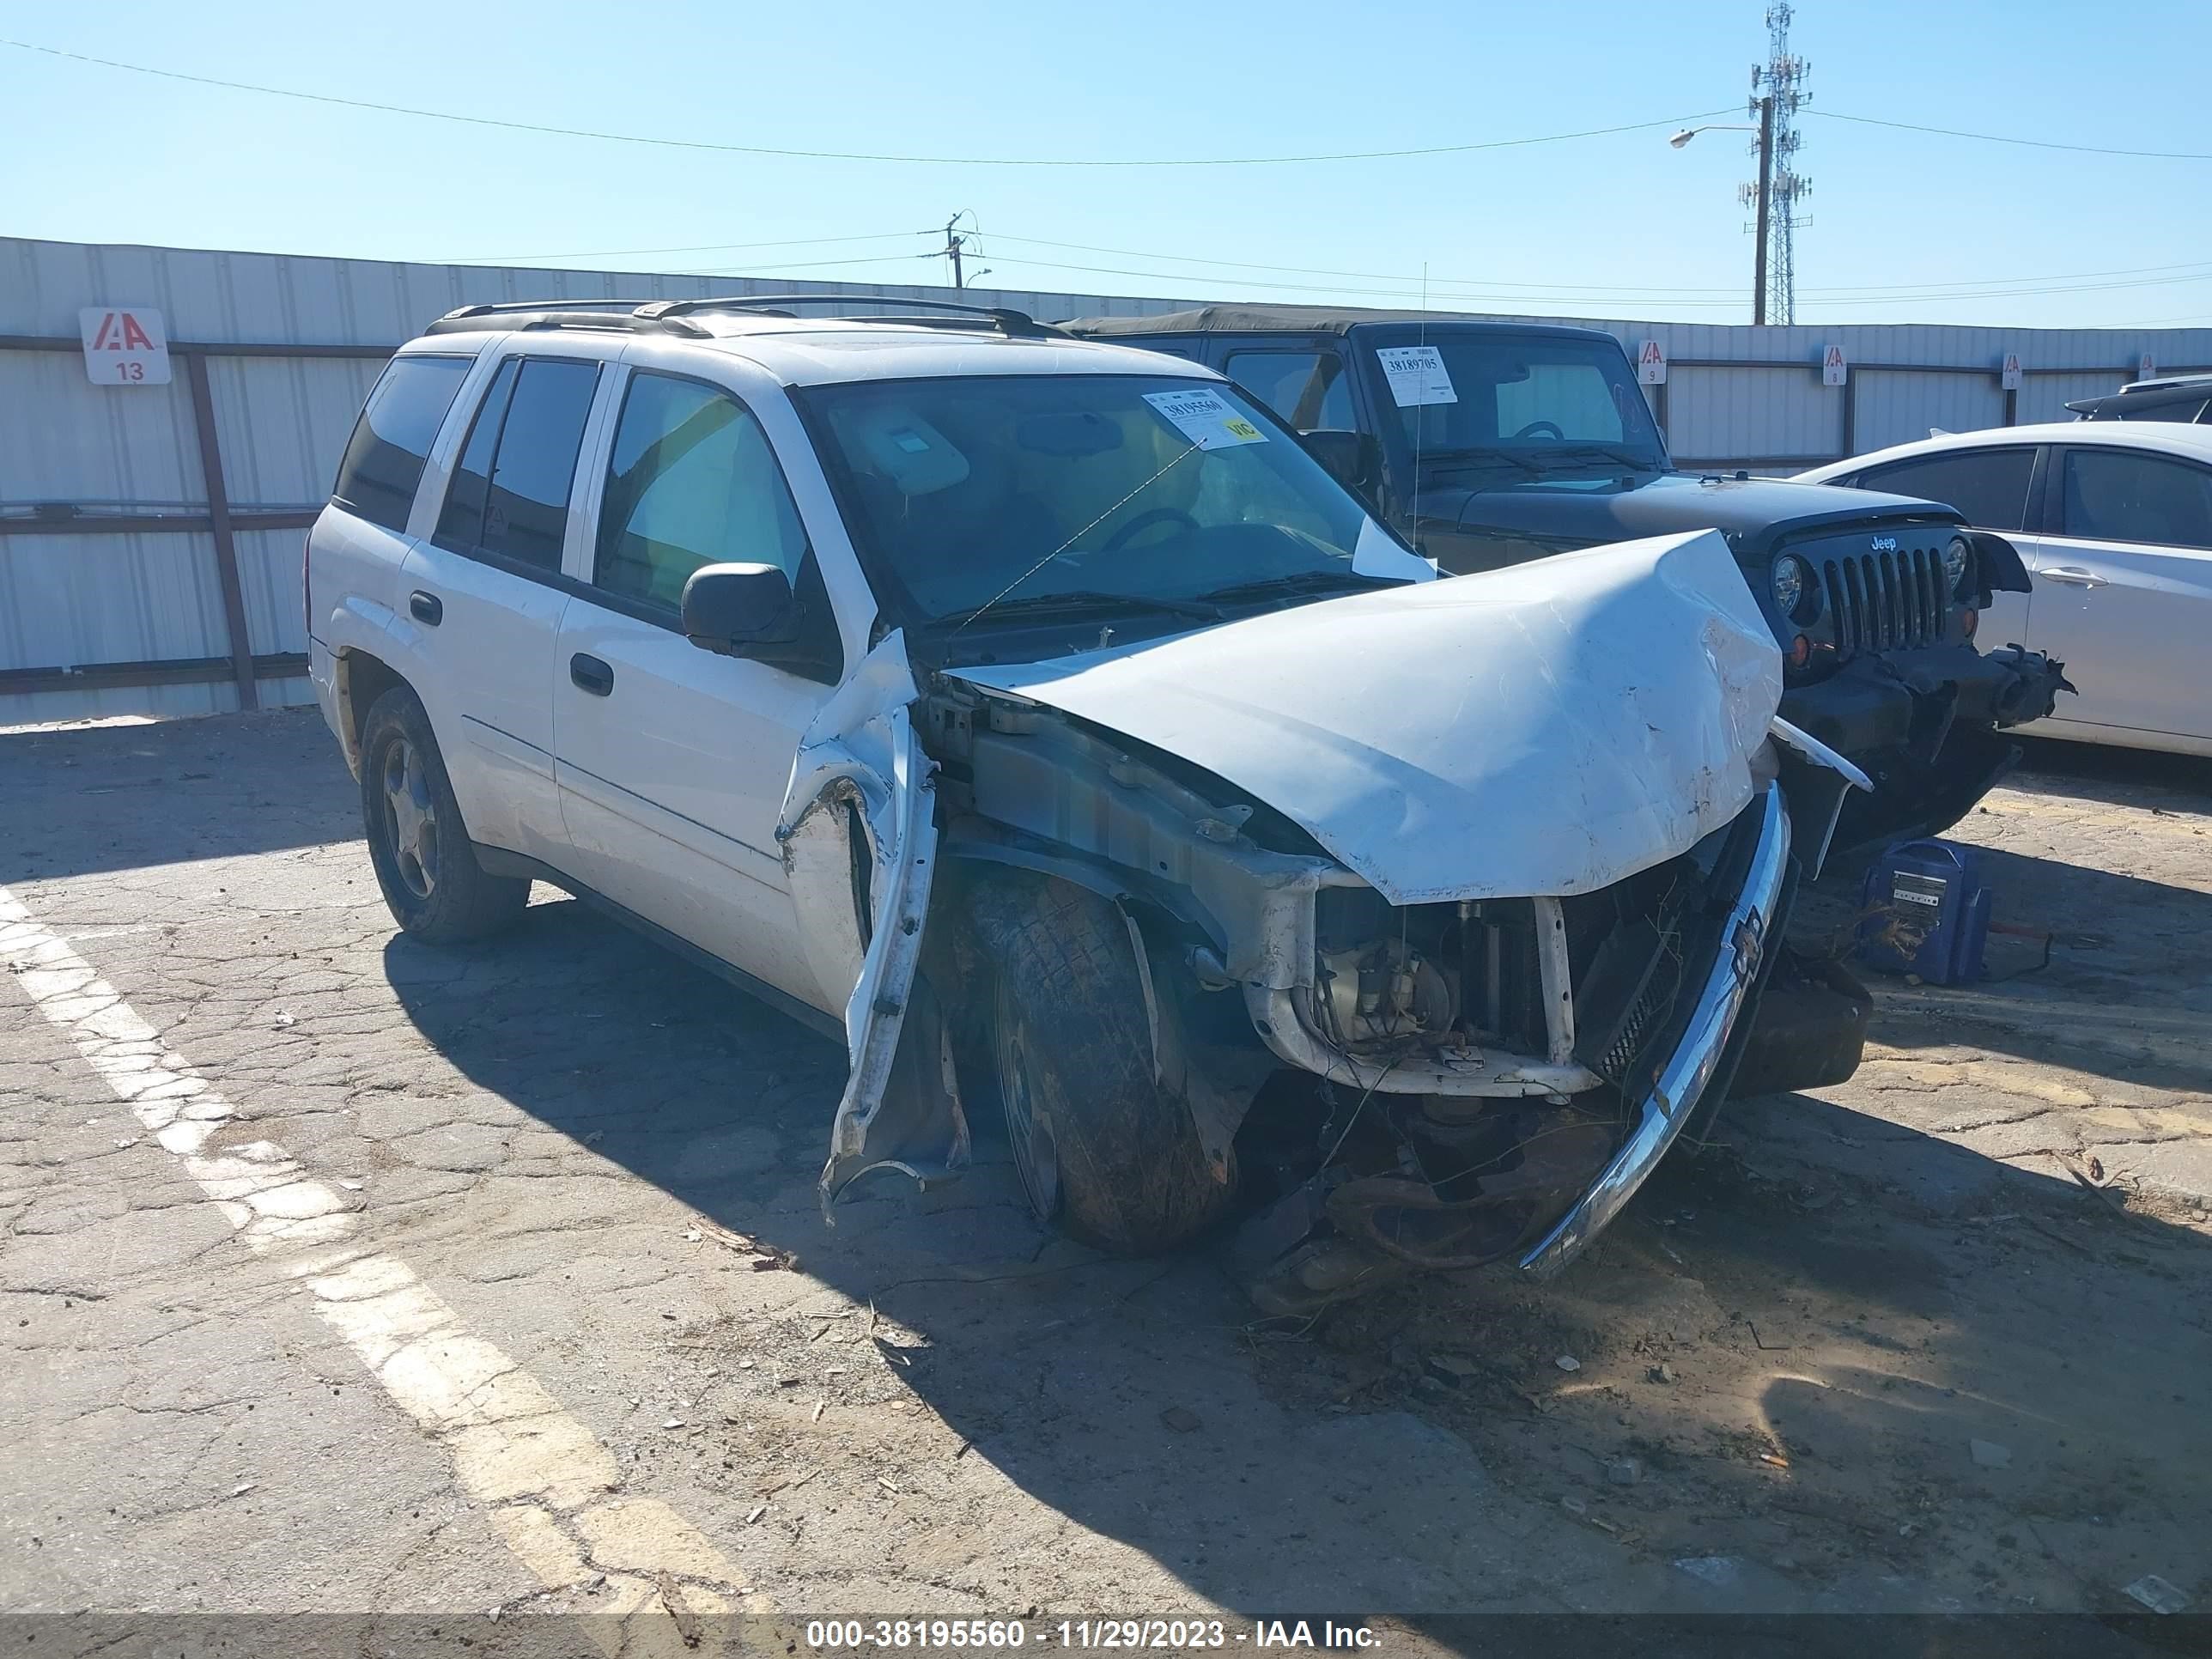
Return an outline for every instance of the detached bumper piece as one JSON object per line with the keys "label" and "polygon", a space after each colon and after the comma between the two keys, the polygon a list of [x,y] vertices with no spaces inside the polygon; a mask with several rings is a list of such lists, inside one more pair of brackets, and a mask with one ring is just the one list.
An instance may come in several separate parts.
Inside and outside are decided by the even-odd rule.
{"label": "detached bumper piece", "polygon": [[1805,955],[1784,944],[1764,990],[1728,1091],[1732,1099],[1834,1085],[1850,1079],[1862,1060],[1872,1005],[1871,993],[1838,962]]}

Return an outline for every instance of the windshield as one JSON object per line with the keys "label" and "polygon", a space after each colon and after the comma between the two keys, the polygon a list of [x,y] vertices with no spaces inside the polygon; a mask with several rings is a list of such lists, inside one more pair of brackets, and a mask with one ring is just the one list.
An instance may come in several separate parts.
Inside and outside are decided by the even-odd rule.
{"label": "windshield", "polygon": [[1657,470],[1664,465],[1662,441],[1625,355],[1615,343],[1538,336],[1519,337],[1438,331],[1425,343],[1376,347],[1407,440],[1425,460],[1478,456],[1528,471],[1592,469]]}
{"label": "windshield", "polygon": [[1129,608],[1200,619],[1217,614],[1206,602],[1245,592],[1352,591],[1374,579],[1417,579],[1431,574],[1427,564],[1403,549],[1290,436],[1227,384],[1161,376],[1031,376],[890,380],[816,387],[805,393],[848,480],[866,548],[918,620],[972,620],[981,612],[1059,605]]}

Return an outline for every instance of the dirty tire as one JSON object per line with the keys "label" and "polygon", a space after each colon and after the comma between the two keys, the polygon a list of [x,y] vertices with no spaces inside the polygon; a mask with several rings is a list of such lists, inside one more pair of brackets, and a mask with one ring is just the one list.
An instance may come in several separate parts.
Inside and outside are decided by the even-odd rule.
{"label": "dirty tire", "polygon": [[513,923],[526,906],[531,883],[525,879],[489,875],[478,865],[426,713],[411,689],[396,685],[376,699],[363,721],[360,781],[366,835],[378,883],[392,915],[407,935],[433,944],[449,944],[484,937]]}
{"label": "dirty tire", "polygon": [[1031,877],[1006,881],[990,905],[996,983],[991,1053],[1018,1170],[1036,1212],[1083,1243],[1120,1255],[1170,1251],[1201,1233],[1226,1211],[1237,1191],[1233,1160],[1225,1182],[1215,1180],[1184,1102],[1155,1085],[1145,994],[1127,925],[1116,906],[1087,890],[1059,880]]}

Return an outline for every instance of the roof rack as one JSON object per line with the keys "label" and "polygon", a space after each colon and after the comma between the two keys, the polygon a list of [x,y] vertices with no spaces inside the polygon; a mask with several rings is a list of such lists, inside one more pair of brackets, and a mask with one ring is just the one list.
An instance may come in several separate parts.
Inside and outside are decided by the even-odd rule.
{"label": "roof rack", "polygon": [[912,317],[883,318],[848,313],[839,320],[869,322],[902,322],[926,326],[956,327],[967,318],[987,319],[1005,335],[1032,337],[1057,336],[1061,331],[1009,307],[980,307],[931,299],[793,293],[654,301],[637,307],[634,315],[652,321],[681,318],[702,311],[752,310],[786,315],[794,314],[783,308],[797,305],[832,305],[863,300],[866,304],[898,307],[950,314],[935,318]]}
{"label": "roof rack", "polygon": [[1006,337],[1066,337],[1063,331],[1012,308],[978,307],[933,300],[812,294],[787,294],[646,301],[615,300],[494,302],[460,307],[434,321],[425,331],[431,334],[476,331],[498,327],[521,330],[568,328],[672,333],[691,337],[709,337],[709,331],[690,319],[699,313],[736,312],[795,319],[793,306],[849,304],[859,299],[870,306],[894,306],[945,315],[881,316],[844,313],[836,320],[950,329],[975,326],[970,319],[986,322]]}

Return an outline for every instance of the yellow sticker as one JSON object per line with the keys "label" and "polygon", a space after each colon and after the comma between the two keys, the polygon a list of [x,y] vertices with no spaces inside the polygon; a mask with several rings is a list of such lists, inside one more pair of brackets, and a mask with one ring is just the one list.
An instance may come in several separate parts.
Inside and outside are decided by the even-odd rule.
{"label": "yellow sticker", "polygon": [[1204,451],[1268,441],[1266,434],[1237,410],[1219,392],[1209,386],[1199,386],[1185,391],[1145,394],[1145,400],[1195,447]]}

